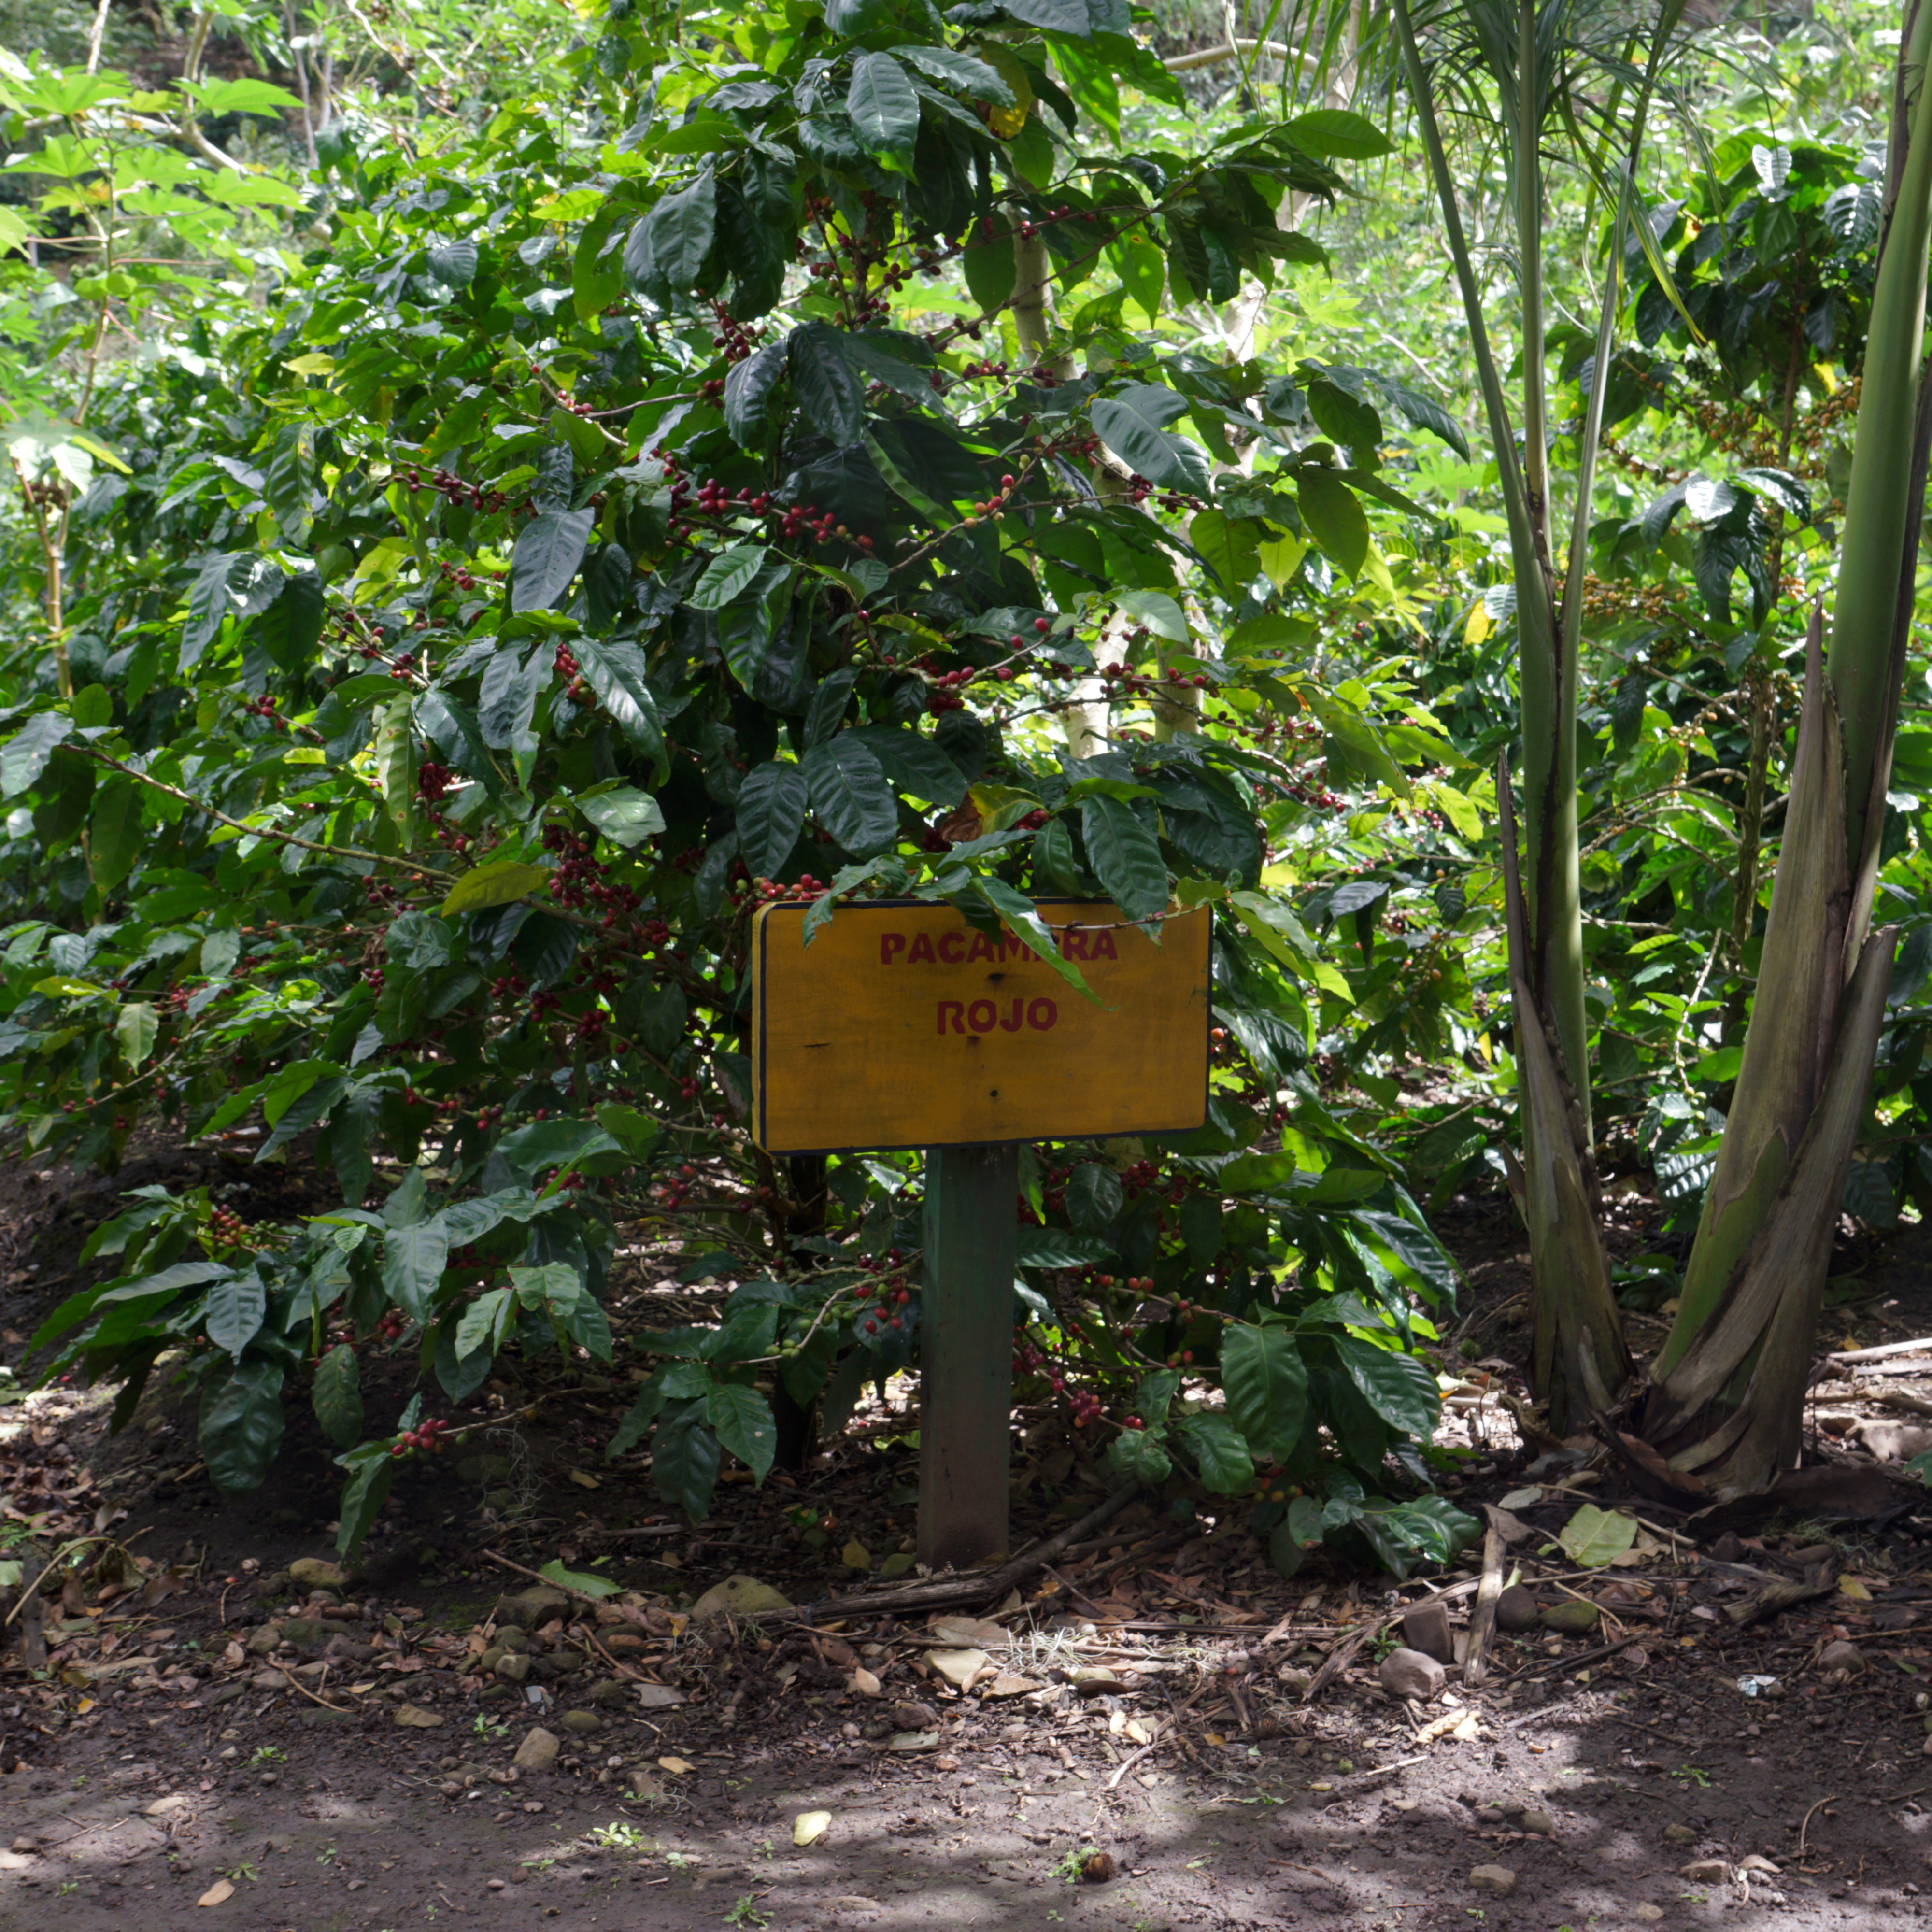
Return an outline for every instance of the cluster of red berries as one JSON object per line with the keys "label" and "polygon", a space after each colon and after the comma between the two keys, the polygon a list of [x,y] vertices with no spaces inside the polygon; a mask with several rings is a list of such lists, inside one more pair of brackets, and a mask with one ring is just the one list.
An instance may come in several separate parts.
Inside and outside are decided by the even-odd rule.
{"label": "cluster of red berries", "polygon": [[441,575],[454,584],[459,590],[467,591],[482,587],[480,580],[464,566],[458,565],[454,566],[445,560],[439,563],[439,570]]}
{"label": "cluster of red berries", "polygon": [[419,796],[431,805],[439,803],[456,782],[450,769],[434,760],[426,760],[418,769],[417,790]]}
{"label": "cluster of red berries", "polygon": [[413,1430],[401,1433],[389,1452],[392,1458],[403,1458],[416,1451],[439,1452],[452,1427],[448,1421],[441,1418],[429,1418]]}
{"label": "cluster of red berries", "polygon": [[656,1182],[647,1191],[649,1196],[668,1210],[680,1208],[698,1178],[698,1168],[686,1162],[676,1169],[673,1174]]}
{"label": "cluster of red berries", "polygon": [[[1159,494],[1159,507],[1171,513],[1178,514],[1184,509],[1202,508],[1199,500],[1174,491]],[[1157,488],[1145,477],[1136,472],[1129,478],[1130,500],[1137,506],[1156,494]]]}
{"label": "cluster of red berries", "polygon": [[1091,211],[1082,211],[1077,215],[1070,205],[1062,204],[1036,220],[1030,220],[1022,222],[1019,232],[1023,238],[1031,239],[1037,236],[1042,227],[1076,218],[1090,224],[1098,218]]}
{"label": "cluster of red berries", "polygon": [[543,838],[544,848],[560,856],[560,862],[551,875],[548,888],[550,896],[566,908],[580,910],[590,907],[602,908],[602,926],[607,929],[615,927],[620,915],[635,913],[640,903],[639,894],[631,886],[606,884],[607,866],[592,856],[595,842],[587,837],[572,834],[566,827],[554,824],[545,826]]}
{"label": "cluster of red berries", "polygon": [[1100,1420],[1103,1406],[1099,1397],[1090,1390],[1076,1387],[1070,1390],[1064,1373],[1031,1340],[1023,1336],[1016,1345],[1012,1366],[1016,1375],[1043,1374],[1054,1394],[1066,1396],[1075,1427],[1085,1427]]}
{"label": "cluster of red berries", "polygon": [[412,466],[404,470],[402,479],[406,488],[413,494],[427,488],[443,495],[453,506],[466,502],[472,510],[496,512],[508,507],[509,500],[500,491],[486,490],[479,484],[468,483],[446,469],[438,467],[426,481],[419,469]]}
{"label": "cluster of red berries", "polygon": [[246,1241],[248,1234],[248,1226],[231,1209],[225,1206],[217,1206],[212,1211],[210,1225],[211,1235],[220,1245],[238,1245]]}
{"label": "cluster of red berries", "polygon": [[566,684],[567,693],[572,702],[586,709],[593,700],[593,693],[582,676],[580,662],[566,644],[559,643],[554,656],[554,669],[556,676]]}
{"label": "cluster of red berries", "polygon": [[1348,802],[1341,795],[1321,786],[1288,783],[1279,788],[1288,798],[1306,806],[1335,811],[1346,809]]}
{"label": "cluster of red berries", "polygon": [[1099,674],[1109,686],[1115,688],[1108,694],[1147,694],[1186,688],[1210,688],[1213,681],[1206,674],[1196,674],[1191,676],[1149,676],[1134,671],[1130,666],[1116,662],[1100,668]]}
{"label": "cluster of red berries", "polygon": [[827,884],[806,872],[794,884],[785,885],[762,878],[753,881],[753,896],[763,903],[812,899],[828,889]]}
{"label": "cluster of red berries", "polygon": [[383,990],[386,982],[386,975],[382,968],[374,964],[362,968],[359,976],[362,982],[379,996]]}
{"label": "cluster of red berries", "polygon": [[757,346],[758,334],[732,316],[724,304],[714,301],[712,306],[717,329],[712,338],[712,346],[721,351],[727,364],[735,364],[748,358]]}
{"label": "cluster of red berries", "polygon": [[371,1339],[378,1343],[392,1344],[400,1339],[407,1325],[407,1321],[401,1310],[392,1307],[386,1310],[376,1324]]}
{"label": "cluster of red berries", "polygon": [[[770,492],[746,490],[735,493],[714,479],[707,479],[698,484],[691,500],[692,512],[701,516],[723,517],[740,512],[759,515],[770,514],[774,502]],[[683,484],[674,487],[670,508],[674,515],[683,507]]]}
{"label": "cluster of red berries", "polygon": [[273,695],[266,694],[250,700],[244,709],[245,715],[264,719],[276,729],[286,730],[289,728],[288,722],[277,714],[277,700]]}

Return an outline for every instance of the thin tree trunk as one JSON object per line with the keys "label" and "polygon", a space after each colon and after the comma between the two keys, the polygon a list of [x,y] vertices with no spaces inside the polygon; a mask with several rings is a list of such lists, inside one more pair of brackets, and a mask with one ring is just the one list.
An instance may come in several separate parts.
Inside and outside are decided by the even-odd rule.
{"label": "thin tree trunk", "polygon": [[1848,1165],[1864,1114],[1894,948],[1892,928],[1867,935],[1876,884],[1932,440],[1932,386],[1922,365],[1928,250],[1932,242],[1932,0],[1910,0],[1901,41],[1888,206],[1873,304],[1829,649],[1815,611],[1808,642],[1805,692],[1783,842],[1743,1060],[1672,1330],[1657,1361],[1642,1432],[1673,1464],[1724,1496],[1762,1490],[1790,1464],[1798,1448],[1804,1376]]}

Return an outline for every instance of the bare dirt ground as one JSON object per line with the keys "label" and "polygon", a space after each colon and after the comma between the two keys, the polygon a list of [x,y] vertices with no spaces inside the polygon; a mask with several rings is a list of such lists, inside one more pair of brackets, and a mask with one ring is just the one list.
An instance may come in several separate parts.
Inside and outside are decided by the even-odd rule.
{"label": "bare dirt ground", "polygon": [[[1479,1549],[1461,1570],[1400,1586],[1316,1559],[1286,1582],[1225,1504],[1143,1498],[1009,1598],[960,1605],[1005,1634],[884,1612],[692,1618],[693,1601],[730,1574],[752,1575],[808,1606],[862,1583],[850,1545],[876,1570],[912,1529],[911,1415],[886,1410],[800,1475],[728,1490],[718,1516],[697,1529],[669,1523],[635,1468],[600,1455],[626,1393],[593,1375],[506,1388],[480,1453],[416,1468],[349,1579],[289,1566],[329,1558],[334,1475],[319,1443],[292,1431],[287,1477],[257,1497],[222,1502],[194,1467],[192,1418],[158,1390],[110,1441],[103,1394],[55,1390],[0,1408],[0,1518],[118,1546],[46,1614],[45,1669],[0,1658],[0,1932],[226,1925],[248,1932],[395,1932],[433,1924],[814,1929],[1265,1928],[1324,1923],[1436,1932],[1445,1928],[1891,1925],[1919,1919],[1932,1890],[1932,1564],[1910,1509],[1886,1522],[1777,1519],[1714,1532],[1652,1502],[1624,1501],[1643,1526],[1619,1562],[1580,1565],[1557,1540],[1582,1502],[1616,1502],[1617,1479],[1582,1452],[1526,1450],[1508,1406],[1515,1232],[1501,1207],[1475,1201],[1449,1218],[1477,1291],[1462,1318],[1482,1359],[1460,1355],[1442,1438],[1471,1451],[1459,1502],[1494,1507],[1523,1586],[1483,1683],[1406,1700],[1383,1688],[1379,1659],[1403,1634],[1382,1618],[1474,1579]],[[0,1186],[13,1230],[0,1319],[10,1361],[112,1192],[12,1182]],[[1900,1450],[1932,1388],[1932,1346],[1824,1382],[1814,1406],[1820,1442]],[[1104,1493],[1052,1418],[1025,1415],[1016,1444],[1016,1540],[1064,1527]],[[1834,1318],[1833,1341],[1876,1342],[1932,1332],[1915,1234],[1860,1260],[1857,1306]],[[520,1575],[554,1558],[610,1576],[623,1594],[593,1607]],[[1830,1576],[1824,1593],[1748,1624],[1729,1614],[1768,1587]],[[1445,1598],[1452,1641],[1473,1597]],[[626,1294],[660,1293],[640,1268]]]}

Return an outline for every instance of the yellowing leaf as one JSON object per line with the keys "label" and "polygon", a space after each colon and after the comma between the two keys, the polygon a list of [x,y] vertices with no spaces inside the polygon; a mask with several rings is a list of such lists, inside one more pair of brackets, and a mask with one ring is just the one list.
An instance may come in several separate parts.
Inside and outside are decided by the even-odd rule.
{"label": "yellowing leaf", "polygon": [[233,1896],[236,1888],[231,1882],[224,1879],[218,1881],[197,1900],[198,1906],[204,1907],[218,1906]]}
{"label": "yellowing leaf", "polygon": [[1632,1546],[1639,1528],[1634,1518],[1618,1512],[1604,1510],[1586,1503],[1580,1508],[1558,1533],[1558,1539],[1565,1552],[1581,1567],[1591,1568],[1606,1567]]}
{"label": "yellowing leaf", "polygon": [[1257,552],[1262,569],[1278,591],[1284,591],[1299,568],[1309,548],[1306,540],[1290,533],[1273,536],[1259,544]]}
{"label": "yellowing leaf", "polygon": [[597,1490],[602,1487],[600,1479],[580,1469],[572,1468],[568,1472],[570,1480],[579,1486],[590,1490]]}
{"label": "yellowing leaf", "polygon": [[794,1846],[802,1848],[812,1844],[824,1834],[832,1822],[832,1814],[825,1810],[814,1810],[800,1814],[795,1818],[793,1829]]}
{"label": "yellowing leaf", "polygon": [[869,1571],[872,1567],[872,1558],[868,1551],[856,1539],[850,1540],[842,1552],[842,1561],[848,1567],[862,1572]]}
{"label": "yellowing leaf", "polygon": [[476,867],[458,880],[439,909],[445,916],[484,910],[519,899],[543,886],[550,875],[544,868],[517,861],[500,861]]}
{"label": "yellowing leaf", "polygon": [[283,366],[290,372],[303,375],[314,374],[326,375],[332,372],[336,365],[335,358],[320,352],[310,352],[287,361]]}
{"label": "yellowing leaf", "polygon": [[1854,1601],[1868,1602],[1872,1600],[1871,1593],[1862,1581],[1856,1576],[1847,1576],[1840,1578],[1837,1586],[1838,1593]]}

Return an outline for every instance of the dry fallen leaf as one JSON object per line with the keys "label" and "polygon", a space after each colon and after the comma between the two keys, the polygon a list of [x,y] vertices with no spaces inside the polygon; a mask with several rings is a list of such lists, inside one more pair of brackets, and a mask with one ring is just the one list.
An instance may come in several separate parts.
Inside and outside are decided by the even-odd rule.
{"label": "dry fallen leaf", "polygon": [[861,1666],[853,1669],[848,1678],[847,1688],[849,1690],[868,1697],[877,1697],[883,1694],[880,1679],[871,1671]]}
{"label": "dry fallen leaf", "polygon": [[824,1834],[832,1822],[832,1813],[820,1810],[800,1814],[795,1819],[793,1830],[794,1846],[802,1848],[810,1846]]}
{"label": "dry fallen leaf", "polygon": [[580,1486],[590,1490],[601,1489],[602,1484],[600,1479],[584,1471],[572,1468],[568,1472],[570,1480]]}
{"label": "dry fallen leaf", "polygon": [[678,1775],[690,1774],[695,1768],[686,1761],[675,1756],[661,1756],[657,1761],[659,1768]]}
{"label": "dry fallen leaf", "polygon": [[962,1616],[944,1616],[936,1618],[932,1626],[933,1636],[940,1647],[992,1648],[1005,1647],[1012,1642],[1011,1634],[1000,1624],[986,1619]]}
{"label": "dry fallen leaf", "polygon": [[849,1540],[842,1552],[842,1561],[847,1567],[859,1571],[870,1571],[872,1560],[869,1552],[856,1538]]}
{"label": "dry fallen leaf", "polygon": [[218,1881],[198,1899],[197,1904],[201,1906],[209,1907],[220,1905],[234,1895],[235,1886],[226,1879]]}
{"label": "dry fallen leaf", "polygon": [[1022,1695],[1040,1690],[1042,1687],[1039,1682],[1012,1672],[1000,1672],[984,1687],[981,1695],[986,1699],[1004,1699]]}

